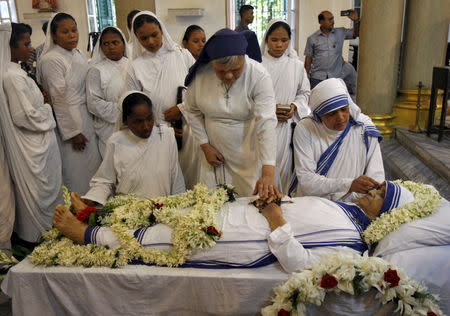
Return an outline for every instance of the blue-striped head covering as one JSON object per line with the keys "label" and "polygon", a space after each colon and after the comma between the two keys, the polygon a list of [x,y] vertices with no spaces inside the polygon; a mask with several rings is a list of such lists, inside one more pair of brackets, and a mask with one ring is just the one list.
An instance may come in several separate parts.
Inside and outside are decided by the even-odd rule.
{"label": "blue-striped head covering", "polygon": [[359,116],[360,110],[351,100],[348,94],[345,84],[341,79],[333,78],[320,82],[315,88],[311,90],[310,99],[310,105],[314,118],[317,122],[321,122],[321,116],[348,105],[352,105],[350,113],[355,120],[355,116]]}
{"label": "blue-striped head covering", "polygon": [[385,195],[383,203],[379,214],[387,212],[411,202],[414,201],[414,196],[409,190],[402,186],[385,180],[386,186]]}

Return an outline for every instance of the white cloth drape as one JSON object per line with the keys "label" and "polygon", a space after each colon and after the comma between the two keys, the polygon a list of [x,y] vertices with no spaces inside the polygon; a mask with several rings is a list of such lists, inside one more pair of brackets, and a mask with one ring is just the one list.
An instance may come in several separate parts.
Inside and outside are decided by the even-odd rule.
{"label": "white cloth drape", "polygon": [[33,242],[37,241],[42,233],[50,228],[54,207],[62,202],[61,187],[62,183],[61,166],[61,159],[55,132],[55,123],[50,105],[44,103],[43,95],[35,83],[16,63],[8,62],[6,71],[3,80],[3,86],[8,106],[1,109],[1,123],[11,172],[15,185],[17,207],[15,230],[22,239]]}
{"label": "white cloth drape", "polygon": [[[293,167],[294,163],[291,145],[292,133],[293,135],[292,123],[296,123],[302,118],[310,114],[310,109],[308,105],[308,101],[310,92],[310,84],[303,64],[299,59],[294,49],[290,45],[282,56],[278,58],[272,57],[268,52],[267,45],[264,40],[261,46],[263,57],[262,65],[266,68],[270,75],[274,86],[275,98],[277,104],[295,104],[297,110],[293,117],[283,122],[278,122],[276,130],[277,136],[277,155],[276,164],[279,181],[278,187],[282,192],[287,194],[290,186],[296,176]],[[268,23],[267,30],[263,38],[265,39],[267,32],[272,25],[277,22],[282,22],[287,24],[284,20],[276,19]]]}
{"label": "white cloth drape", "polygon": [[[93,119],[86,107],[86,89],[85,82],[88,69],[88,63],[86,57],[77,49],[67,50],[53,43],[50,30],[48,31],[42,55],[38,65],[43,86],[50,94],[58,128],[60,141],[60,147],[63,166],[63,182],[70,190],[84,194],[89,188],[89,182],[100,164],[101,159],[93,126]],[[83,151],[74,151],[70,139],[81,133],[89,140]]]}
{"label": "white cloth drape", "polygon": [[[15,214],[15,204],[14,193],[12,184],[6,155],[5,154],[5,141],[3,138],[3,128],[0,128],[0,196],[2,197],[2,201],[0,204],[0,248],[10,248],[10,239],[13,229]],[[11,26],[9,23],[0,25],[0,87],[2,87],[3,78],[6,67],[10,60],[10,55],[9,42],[11,35]],[[0,109],[7,109],[6,97],[5,97],[3,89],[0,89]]]}
{"label": "white cloth drape", "polygon": [[[160,23],[163,34],[163,45],[156,53],[152,53],[146,50],[139,42],[134,32],[131,32],[131,39],[133,55],[133,59],[130,63],[127,77],[126,86],[126,90],[136,90],[144,92],[149,96],[153,104],[153,112],[157,123],[171,124],[165,121],[163,112],[176,105],[178,88],[184,86],[184,81],[189,69],[195,61],[190,52],[180,46],[172,40],[162,21],[157,18],[152,12],[146,11],[142,11],[135,16],[134,19],[141,15],[150,15],[155,17]],[[198,181],[200,165],[200,147],[192,135],[190,126],[183,119],[183,147],[179,154],[180,163],[185,179],[186,185],[188,189],[192,188]]]}
{"label": "white cloth drape", "polygon": [[173,130],[163,125],[158,126],[154,125],[150,138],[146,139],[135,136],[127,127],[113,134],[107,142],[104,159],[100,167],[90,183],[91,189],[84,197],[104,205],[108,197],[115,194],[126,194],[133,193],[142,198],[151,198],[181,193],[185,191],[184,179],[178,161],[178,152]]}
{"label": "white cloth drape", "polygon": [[198,71],[194,81],[190,84],[182,110],[190,125],[199,144],[209,143],[219,151],[225,158],[224,166],[215,168],[210,165],[202,154],[201,160],[200,181],[213,188],[220,183],[228,183],[234,185],[238,193],[242,196],[251,196],[254,186],[260,175],[262,165],[275,165],[276,153],[276,141],[275,130],[277,122],[275,112],[275,101],[272,82],[268,73],[260,64],[246,57],[243,73],[227,91],[222,82],[218,79],[213,70],[211,64],[206,65]]}
{"label": "white cloth drape", "polygon": [[110,60],[104,54],[100,46],[100,39],[95,45],[92,58],[90,62],[91,67],[86,78],[86,84],[87,106],[89,111],[94,117],[94,129],[98,139],[98,144],[100,153],[103,157],[107,140],[112,135],[119,111],[118,108],[118,100],[125,84],[126,73],[129,59],[125,56],[129,56],[128,49],[123,33],[117,28],[113,27],[121,33],[124,40],[125,48],[125,53],[123,58],[117,61]]}

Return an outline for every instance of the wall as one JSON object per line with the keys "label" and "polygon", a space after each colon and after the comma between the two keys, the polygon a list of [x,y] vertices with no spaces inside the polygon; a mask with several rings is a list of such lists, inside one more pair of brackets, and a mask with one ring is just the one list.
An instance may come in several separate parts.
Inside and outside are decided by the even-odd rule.
{"label": "wall", "polygon": [[[85,0],[58,0],[58,12],[64,12],[72,15],[77,22],[79,34],[79,43],[78,47],[82,52],[86,52],[87,44],[88,32],[87,17],[86,4]],[[19,22],[29,24],[33,28],[32,41],[33,48],[44,42],[45,36],[41,29],[44,22],[50,18],[50,15],[46,15],[49,17],[43,18],[24,19],[23,13],[36,13],[38,10],[32,9],[32,0],[16,0],[16,6]]]}
{"label": "wall", "polygon": [[155,0],[115,0],[116,18],[117,22],[117,26],[122,30],[124,34],[128,37],[127,26],[127,16],[129,12],[135,9],[142,10],[147,10],[155,12]]}
{"label": "wall", "polygon": [[[342,27],[351,28],[352,24],[349,18],[340,16],[340,11],[349,9],[353,7],[353,0],[335,0],[331,1],[327,0],[299,0],[298,3],[299,16],[298,23],[298,38],[299,56],[303,56],[304,50],[308,36],[309,36],[319,29],[318,14],[322,11],[327,10],[333,13],[335,20],[335,27]],[[345,41],[343,51],[343,56],[347,61],[348,53],[348,46],[349,41]]]}
{"label": "wall", "polygon": [[[182,0],[155,0],[156,14],[164,23],[174,41],[181,43],[181,40],[186,28],[192,24],[196,24],[200,26],[205,30],[207,38],[208,38],[218,30],[226,26],[226,0],[188,0],[190,1]],[[204,8],[204,15],[200,17],[180,17],[169,15],[167,10],[170,8]]]}

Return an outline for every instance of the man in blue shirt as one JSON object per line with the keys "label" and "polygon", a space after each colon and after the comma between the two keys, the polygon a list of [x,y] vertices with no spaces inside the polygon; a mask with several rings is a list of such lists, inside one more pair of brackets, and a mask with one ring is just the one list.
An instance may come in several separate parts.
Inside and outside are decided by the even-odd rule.
{"label": "man in blue shirt", "polygon": [[342,56],[343,43],[345,39],[351,39],[359,36],[359,18],[357,12],[353,10],[349,10],[348,18],[354,21],[354,29],[338,28],[334,28],[334,17],[332,13],[328,11],[324,11],[319,14],[318,19],[320,25],[320,29],[308,37],[304,53],[305,57],[305,68],[310,79],[312,89],[321,81],[330,78],[341,78],[343,61]]}

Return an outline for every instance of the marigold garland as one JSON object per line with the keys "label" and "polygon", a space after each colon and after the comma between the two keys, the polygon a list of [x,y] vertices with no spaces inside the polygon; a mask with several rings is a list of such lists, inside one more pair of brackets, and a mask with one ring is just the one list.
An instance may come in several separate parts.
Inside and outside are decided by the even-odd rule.
{"label": "marigold garland", "polygon": [[377,242],[390,233],[398,229],[401,225],[433,214],[437,209],[441,202],[441,197],[437,191],[431,186],[410,181],[397,180],[392,182],[405,187],[414,195],[414,201],[403,206],[395,209],[390,212],[384,213],[372,222],[363,233],[364,240],[367,244],[371,244]]}
{"label": "marigold garland", "polygon": [[378,293],[377,297],[383,305],[390,302],[397,303],[397,309],[393,312],[399,312],[403,315],[444,315],[436,303],[438,297],[429,293],[424,285],[414,280],[409,279],[403,270],[378,257],[358,256],[353,256],[345,254],[336,253],[325,255],[320,262],[314,265],[311,270],[304,270],[298,273],[293,273],[288,280],[274,289],[275,296],[272,300],[272,304],[262,309],[262,316],[282,315],[287,316],[301,316],[306,315],[306,304],[313,304],[320,306],[323,302],[327,292],[344,292],[352,295],[365,293],[374,288]]}
{"label": "marigold garland", "polygon": [[[101,220],[105,226],[109,226],[117,236],[120,246],[114,249],[92,245],[76,245],[70,240],[61,236],[57,230],[53,229],[43,235],[45,241],[34,250],[30,257],[31,262],[37,265],[44,265],[83,266],[87,267],[96,266],[117,267],[124,266],[132,260],[140,260],[148,264],[171,266],[177,266],[183,264],[194,249],[212,247],[220,236],[220,232],[216,228],[216,217],[217,213],[228,198],[226,190],[221,188],[211,192],[204,184],[197,184],[194,189],[178,195],[144,200],[139,200],[133,195],[112,198],[105,207],[112,210],[111,214]],[[165,224],[173,229],[171,250],[167,252],[159,250],[142,248],[130,230],[150,226],[152,217],[158,223]],[[64,195],[66,204],[70,204],[70,195],[66,190]],[[191,206],[191,210],[182,210]]]}

